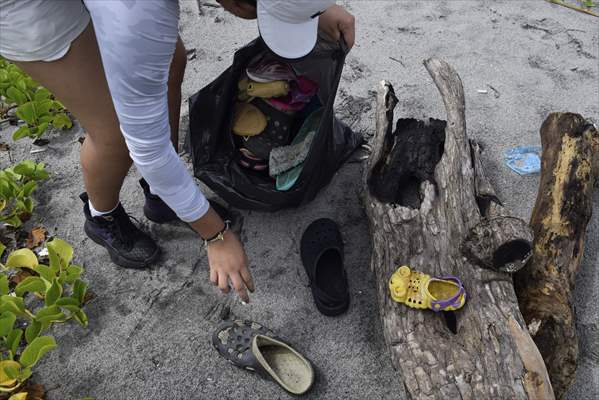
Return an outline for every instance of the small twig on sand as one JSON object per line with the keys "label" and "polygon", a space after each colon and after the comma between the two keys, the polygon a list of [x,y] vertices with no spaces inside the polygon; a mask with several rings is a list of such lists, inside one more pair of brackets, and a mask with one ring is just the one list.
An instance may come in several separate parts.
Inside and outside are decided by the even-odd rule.
{"label": "small twig on sand", "polygon": [[400,60],[396,58],[390,56],[389,59],[390,59],[400,64],[405,68],[405,67],[404,63]]}
{"label": "small twig on sand", "polygon": [[499,98],[500,96],[500,92],[495,88],[491,85],[488,84],[487,86],[494,92],[495,96],[495,98]]}
{"label": "small twig on sand", "polygon": [[545,0],[547,1],[554,4],[562,6],[581,12],[597,17],[599,17],[599,14],[589,9],[584,8],[574,5],[566,3],[560,0]]}

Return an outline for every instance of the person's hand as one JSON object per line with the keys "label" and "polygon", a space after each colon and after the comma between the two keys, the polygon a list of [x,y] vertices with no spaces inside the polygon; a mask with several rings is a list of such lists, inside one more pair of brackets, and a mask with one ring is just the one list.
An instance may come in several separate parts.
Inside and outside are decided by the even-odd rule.
{"label": "person's hand", "polygon": [[238,17],[245,19],[256,19],[257,17],[256,7],[249,2],[241,0],[217,0],[218,3],[226,10]]}
{"label": "person's hand", "polygon": [[[255,291],[252,278],[248,268],[248,263],[246,255],[242,245],[234,232],[227,230],[224,234],[224,240],[215,241],[208,244],[207,250],[210,272],[210,280],[213,284],[218,286],[222,292],[229,293],[229,280],[242,300],[249,303],[249,298],[246,288],[251,292]],[[221,231],[225,225],[222,219],[211,206],[204,216],[196,221],[190,223],[191,227],[203,238],[209,239],[213,237]]]}
{"label": "person's hand", "polygon": [[351,49],[355,42],[355,17],[342,7],[337,5],[333,5],[326,10],[319,18],[319,29],[332,40],[339,41],[342,35],[349,49]]}
{"label": "person's hand", "polygon": [[213,284],[218,286],[223,293],[229,293],[229,281],[230,281],[242,300],[247,303],[249,299],[247,290],[254,292],[254,286],[251,274],[248,268],[248,263],[246,255],[242,245],[235,233],[231,231],[227,231],[224,236],[224,240],[211,243],[207,246],[208,259],[210,268],[210,280]]}

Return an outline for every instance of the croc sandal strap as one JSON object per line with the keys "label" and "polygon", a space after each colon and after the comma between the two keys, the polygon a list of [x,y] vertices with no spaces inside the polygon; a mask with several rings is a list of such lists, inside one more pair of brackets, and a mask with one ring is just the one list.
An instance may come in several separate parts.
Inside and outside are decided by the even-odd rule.
{"label": "croc sandal strap", "polygon": [[217,351],[231,363],[236,366],[252,372],[255,372],[264,377],[268,377],[268,373],[264,369],[251,351],[251,345],[253,337],[257,335],[264,335],[275,338],[275,336],[271,330],[254,322],[245,320],[226,321],[221,325],[214,334],[212,339],[213,345]]}
{"label": "croc sandal strap", "polygon": [[436,280],[446,280],[455,282],[458,286],[458,290],[455,295],[447,299],[443,300],[433,300],[431,303],[431,307],[434,312],[438,312],[446,310],[449,307],[458,307],[461,303],[460,299],[463,294],[465,297],[465,290],[463,285],[459,278],[452,276],[446,276],[439,278],[432,278],[431,281]]}

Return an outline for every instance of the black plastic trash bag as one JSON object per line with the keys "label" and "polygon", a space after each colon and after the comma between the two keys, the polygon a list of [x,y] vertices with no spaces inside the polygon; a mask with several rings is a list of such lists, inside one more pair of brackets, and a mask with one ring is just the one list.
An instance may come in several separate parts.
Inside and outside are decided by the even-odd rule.
{"label": "black plastic trash bag", "polygon": [[231,205],[236,208],[266,211],[276,211],[284,208],[295,207],[313,200],[319,190],[329,183],[335,173],[342,164],[362,142],[362,137],[335,118],[333,109],[335,97],[344,65],[346,52],[340,44],[319,40],[315,48],[308,56],[290,63],[299,75],[304,75],[319,84],[318,96],[325,108],[319,129],[312,143],[301,174],[292,188],[287,191],[277,191],[274,180],[239,166],[234,160],[235,146],[232,131],[233,108],[236,102],[239,79],[249,62],[260,53],[269,51],[262,39],[256,39],[235,53],[233,64],[215,80],[190,98],[190,127],[186,143],[192,159],[195,176]]}

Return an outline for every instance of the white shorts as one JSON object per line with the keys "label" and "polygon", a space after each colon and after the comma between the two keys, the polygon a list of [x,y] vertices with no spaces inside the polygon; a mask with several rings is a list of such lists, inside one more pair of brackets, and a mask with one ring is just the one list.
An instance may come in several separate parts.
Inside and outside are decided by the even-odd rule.
{"label": "white shorts", "polygon": [[169,70],[178,39],[179,5],[177,0],[85,0],[85,4],[80,0],[0,0],[0,55],[12,61],[52,61],[60,59],[68,52],[70,45],[85,29],[92,20],[110,92],[119,121],[122,133],[136,167],[149,184],[152,192],[162,198],[184,222],[195,222],[208,211],[209,205],[170,142],[170,129],[168,109],[168,83]]}
{"label": "white shorts", "polygon": [[68,51],[72,42],[85,30],[90,21],[90,15],[81,0],[0,0],[0,55],[8,60],[17,61],[54,61],[63,57]]}

